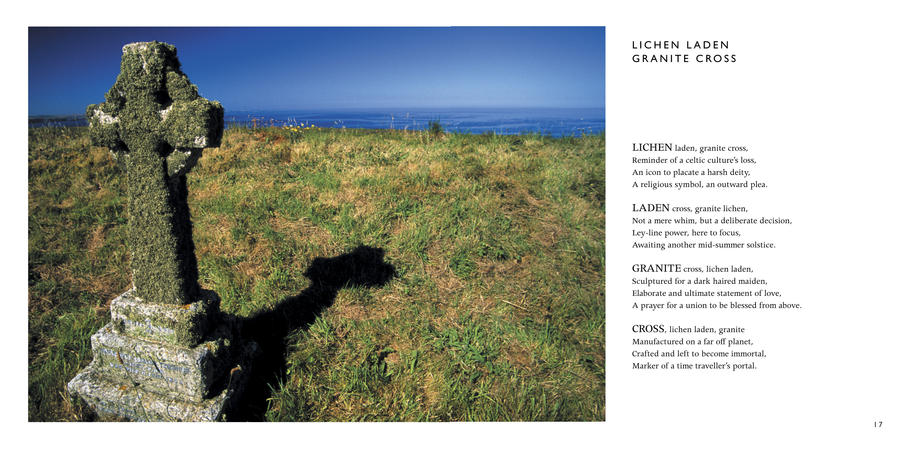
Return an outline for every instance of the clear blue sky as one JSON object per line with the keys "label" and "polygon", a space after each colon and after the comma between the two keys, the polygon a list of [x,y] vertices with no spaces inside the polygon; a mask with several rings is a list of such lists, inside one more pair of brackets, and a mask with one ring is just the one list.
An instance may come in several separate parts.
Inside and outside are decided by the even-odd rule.
{"label": "clear blue sky", "polygon": [[33,28],[29,28],[29,115],[82,114],[88,104],[101,102],[118,75],[122,46],[130,42],[156,40],[176,45],[182,68],[204,97],[221,102],[228,110],[293,110],[338,108],[571,107],[603,107],[605,102],[605,33],[603,27],[389,28]]}

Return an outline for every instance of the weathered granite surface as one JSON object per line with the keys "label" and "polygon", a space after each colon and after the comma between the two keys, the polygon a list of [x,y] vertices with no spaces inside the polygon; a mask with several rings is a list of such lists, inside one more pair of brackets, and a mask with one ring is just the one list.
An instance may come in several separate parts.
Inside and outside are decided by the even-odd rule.
{"label": "weathered granite surface", "polygon": [[205,342],[193,347],[176,346],[143,340],[113,331],[111,325],[108,324],[91,337],[92,351],[98,364],[96,369],[105,373],[111,378],[124,376],[127,380],[148,390],[162,393],[176,392],[195,401],[209,396],[219,378],[228,371],[233,360],[231,332],[223,326]]}
{"label": "weathered granite surface", "polygon": [[197,301],[183,305],[176,305],[146,301],[136,297],[134,289],[124,293],[112,301],[110,307],[113,327],[121,333],[156,341],[188,346],[198,345],[212,326],[211,320],[219,313],[220,299],[213,291],[200,290]]}
{"label": "weathered granite surface", "polygon": [[173,392],[156,392],[117,377],[108,378],[108,373],[99,368],[102,362],[96,359],[67,384],[68,391],[77,393],[103,419],[124,418],[135,421],[216,421],[227,419],[227,413],[235,408],[235,402],[246,387],[252,358],[258,351],[255,343],[249,342],[238,352],[245,357],[224,374],[221,388],[215,395],[197,400],[190,399]]}

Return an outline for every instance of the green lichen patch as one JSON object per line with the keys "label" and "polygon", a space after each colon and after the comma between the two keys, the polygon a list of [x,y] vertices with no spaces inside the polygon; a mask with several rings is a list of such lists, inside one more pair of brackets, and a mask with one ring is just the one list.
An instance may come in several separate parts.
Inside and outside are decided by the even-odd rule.
{"label": "green lichen patch", "polygon": [[105,111],[107,103],[99,105],[93,104],[88,106],[86,110],[86,114],[91,130],[91,138],[94,145],[107,147],[114,151],[125,151],[124,143],[120,136],[121,132],[117,115]]}
{"label": "green lichen patch", "polygon": [[190,302],[195,289],[196,279],[187,281],[183,268],[186,255],[179,254],[178,238],[175,234],[175,214],[168,186],[164,161],[152,149],[140,148],[131,151],[127,163],[129,206],[128,236],[132,254],[132,264],[133,280],[139,297],[155,302],[181,304]]}
{"label": "green lichen patch", "polygon": [[112,301],[110,310],[115,331],[147,340],[189,347],[196,346],[205,338],[211,326],[211,322],[218,315],[220,299],[213,291],[201,291],[198,301],[184,305],[172,305],[148,302],[134,296],[134,291],[128,291]]}
{"label": "green lichen patch", "polygon": [[202,154],[202,149],[191,149],[186,151],[174,151],[166,157],[167,174],[168,174],[170,180],[184,175],[194,167]]}
{"label": "green lichen patch", "polygon": [[165,131],[165,139],[172,147],[193,148],[215,147],[220,144],[224,110],[219,102],[211,102],[203,98],[199,98],[191,101],[181,101],[173,103],[166,111],[165,118],[162,123]]}
{"label": "green lichen patch", "polygon": [[191,84],[187,76],[178,71],[171,70],[166,73],[166,87],[170,98],[174,101],[191,101],[200,97],[196,86]]}

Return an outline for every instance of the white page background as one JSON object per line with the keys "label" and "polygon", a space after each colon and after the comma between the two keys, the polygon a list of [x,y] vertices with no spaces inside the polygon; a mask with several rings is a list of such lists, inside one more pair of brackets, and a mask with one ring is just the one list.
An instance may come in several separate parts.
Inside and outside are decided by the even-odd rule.
{"label": "white page background", "polygon": [[[748,448],[753,447],[898,448],[897,333],[897,211],[900,111],[897,11],[887,3],[792,6],[761,2],[735,7],[724,3],[644,2],[614,7],[591,2],[523,2],[504,4],[467,1],[427,5],[423,2],[257,3],[222,2],[192,5],[168,1],[160,8],[106,1],[93,6],[53,1],[20,5],[5,18],[7,105],[3,113],[4,134],[10,141],[3,173],[14,215],[4,226],[9,256],[3,260],[9,304],[16,305],[4,324],[4,419],[18,441],[61,448],[166,448],[186,443],[204,448],[284,447],[499,448]],[[27,422],[26,286],[23,265],[27,257],[27,142],[23,129],[27,104],[27,32],[28,25],[223,25],[340,26],[553,25],[607,26],[607,422],[560,424],[43,424]],[[759,164],[753,170],[771,186],[766,192],[742,197],[739,202],[767,215],[792,217],[793,227],[752,228],[755,237],[778,243],[776,251],[657,254],[631,248],[631,203],[685,201],[675,194],[631,190],[631,142],[748,144]],[[789,300],[804,304],[802,312],[732,314],[709,311],[694,316],[636,313],[631,308],[631,264],[640,262],[739,263],[752,266]],[[741,325],[769,354],[756,372],[671,374],[631,371],[631,325],[660,322],[678,324]],[[739,61],[734,64],[632,64],[631,40],[688,40],[727,40]],[[710,204],[737,199],[727,193],[707,193]]]}

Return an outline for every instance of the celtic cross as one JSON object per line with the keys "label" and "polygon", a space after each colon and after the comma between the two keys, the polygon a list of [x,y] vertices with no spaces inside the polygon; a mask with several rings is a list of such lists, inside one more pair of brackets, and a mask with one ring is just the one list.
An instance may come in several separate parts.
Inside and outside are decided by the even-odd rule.
{"label": "celtic cross", "polygon": [[223,129],[223,109],[220,103],[200,97],[197,89],[181,71],[175,48],[171,45],[154,41],[134,43],[124,46],[120,74],[100,105],[89,105],[86,112],[90,124],[92,141],[95,145],[108,147],[117,159],[123,162],[126,170],[129,218],[128,223],[128,240],[132,256],[131,265],[136,296],[150,302],[173,304],[186,304],[193,301],[198,292],[197,269],[187,197],[186,173],[196,164],[203,148],[219,146]]}

